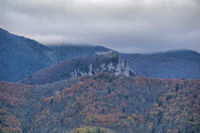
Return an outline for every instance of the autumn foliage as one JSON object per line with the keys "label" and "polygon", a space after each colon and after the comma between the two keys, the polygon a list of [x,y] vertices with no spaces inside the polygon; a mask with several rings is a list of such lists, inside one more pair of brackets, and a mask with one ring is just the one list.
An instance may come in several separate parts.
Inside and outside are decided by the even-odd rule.
{"label": "autumn foliage", "polygon": [[[8,116],[16,122],[11,121],[7,122],[10,125],[17,125],[11,127],[21,127],[23,130],[25,122],[28,123],[25,132],[49,132],[53,133],[60,132],[78,132],[83,133],[104,131],[100,129],[107,129],[113,132],[128,133],[194,133],[198,133],[199,129],[200,121],[200,80],[161,79],[151,79],[143,77],[134,77],[136,78],[121,76],[117,76],[106,73],[100,73],[93,76],[85,76],[77,79],[66,81],[68,83],[59,88],[58,82],[56,88],[53,84],[48,84],[41,87],[36,85],[33,89],[27,88],[20,92],[22,96],[25,94],[30,95],[28,99],[25,97],[20,97],[20,103],[32,102],[34,103],[30,108],[30,104],[26,105],[29,109],[27,114],[32,115],[31,120],[22,119],[23,114],[16,116],[15,114],[16,119],[12,116]],[[18,105],[20,104],[10,104],[14,102],[8,102],[5,104],[14,105]],[[14,109],[9,108],[8,111],[13,111]],[[23,103],[21,106],[25,106]]]}

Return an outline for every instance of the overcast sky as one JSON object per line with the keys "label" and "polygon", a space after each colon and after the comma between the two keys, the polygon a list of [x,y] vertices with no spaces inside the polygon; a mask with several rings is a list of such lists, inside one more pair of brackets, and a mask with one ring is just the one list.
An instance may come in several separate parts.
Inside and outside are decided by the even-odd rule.
{"label": "overcast sky", "polygon": [[58,44],[62,43],[85,44],[102,45],[122,52],[137,53],[145,52],[146,53],[158,51],[163,51],[175,49],[192,49],[200,52],[200,0],[0,0],[0,26],[5,29],[13,33],[34,39],[44,44]]}

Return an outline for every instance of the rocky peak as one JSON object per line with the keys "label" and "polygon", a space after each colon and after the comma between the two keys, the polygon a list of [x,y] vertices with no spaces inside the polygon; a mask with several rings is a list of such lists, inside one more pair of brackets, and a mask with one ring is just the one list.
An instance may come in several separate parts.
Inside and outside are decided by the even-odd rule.
{"label": "rocky peak", "polygon": [[102,53],[96,53],[95,56],[88,56],[75,58],[68,60],[68,59],[55,65],[41,70],[33,74],[22,81],[22,83],[31,84],[39,84],[48,83],[65,79],[73,78],[77,78],[82,76],[87,75],[91,76],[101,72],[109,73],[117,75],[134,76],[135,72],[129,67],[127,62],[124,60],[117,54],[113,52],[104,52]]}
{"label": "rocky peak", "polygon": [[[90,76],[95,74],[99,72],[103,72],[112,73],[116,75],[134,76],[135,74],[135,72],[129,67],[127,62],[121,58],[118,54],[112,51],[108,51],[106,52],[96,52],[95,55],[95,60],[91,61],[90,60],[88,65],[86,62],[86,66],[78,67],[74,69],[75,70],[71,72],[72,77],[77,77],[81,76],[88,75]],[[83,68],[85,69],[82,69]]]}

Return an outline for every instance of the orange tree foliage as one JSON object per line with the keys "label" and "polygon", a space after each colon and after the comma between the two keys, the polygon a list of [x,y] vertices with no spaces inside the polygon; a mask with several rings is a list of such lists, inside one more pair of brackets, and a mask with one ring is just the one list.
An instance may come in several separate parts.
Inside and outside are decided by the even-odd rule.
{"label": "orange tree foliage", "polygon": [[20,84],[16,83],[8,82],[10,83],[4,82],[0,82],[0,132],[7,133],[22,133],[21,124],[21,123],[17,117],[15,115],[23,112],[15,113],[19,111],[18,110],[14,109],[19,107],[22,105],[27,104],[27,100],[26,97],[29,91],[33,89],[33,86]]}
{"label": "orange tree foliage", "polygon": [[5,133],[22,133],[21,125],[20,121],[15,117],[17,116],[13,116],[12,113],[8,112],[10,111],[6,109],[0,109],[0,123],[1,121],[0,126],[0,132]]}
{"label": "orange tree foliage", "polygon": [[[188,80],[166,79],[133,78],[120,76],[115,76],[111,74],[104,73],[100,73],[94,76],[81,78],[75,83],[64,90],[57,96],[46,98],[41,101],[51,101],[53,102],[48,102],[41,107],[46,110],[49,109],[52,114],[41,121],[47,120],[53,122],[54,121],[59,121],[58,123],[64,127],[74,128],[75,125],[97,126],[109,128],[117,130],[121,132],[129,132],[133,131],[138,132],[175,132],[175,131],[184,132],[191,131],[188,129],[192,129],[197,132],[199,123],[198,101],[199,86],[200,84],[199,80]],[[60,107],[59,115],[56,115],[54,106],[58,109]],[[184,121],[180,120],[185,117]],[[38,116],[44,115],[42,113]],[[76,123],[74,125],[69,123]],[[184,111],[188,113],[183,113]]]}
{"label": "orange tree foliage", "polygon": [[16,106],[20,104],[23,104],[26,100],[25,101],[25,96],[29,88],[30,89],[34,86],[20,84],[14,83],[0,82],[0,105],[2,106],[7,105]]}
{"label": "orange tree foliage", "polygon": [[[69,131],[78,127],[102,127],[123,133],[133,133],[131,132],[140,133],[176,133],[198,133],[200,119],[199,115],[200,95],[200,80],[190,80],[168,79],[149,79],[149,78],[117,76],[105,73],[100,73],[93,76],[85,76],[77,79],[69,80],[70,84],[63,88],[55,95],[54,90],[58,90],[59,86],[54,86],[48,83],[45,87],[33,90],[30,96],[31,101],[26,101],[28,102],[37,101],[32,106],[28,105],[28,114],[32,116],[28,126],[24,131],[32,133],[33,132],[64,132]],[[25,127],[22,125],[26,122],[21,122],[22,127]]]}
{"label": "orange tree foliage", "polygon": [[191,82],[186,81],[185,83],[182,79],[182,81],[175,82],[177,83],[174,87],[167,89],[169,90],[164,90],[164,95],[160,96],[158,99],[158,103],[155,103],[153,108],[150,114],[151,117],[153,122],[158,126],[161,122],[166,126],[162,128],[166,129],[169,132],[193,132],[200,131],[200,85],[198,80],[195,80]]}

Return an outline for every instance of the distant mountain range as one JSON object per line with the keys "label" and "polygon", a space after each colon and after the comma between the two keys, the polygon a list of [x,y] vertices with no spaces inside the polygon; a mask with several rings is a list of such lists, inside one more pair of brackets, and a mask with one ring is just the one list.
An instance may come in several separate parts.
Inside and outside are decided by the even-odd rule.
{"label": "distant mountain range", "polygon": [[[7,31],[3,29],[0,29],[0,80],[5,81],[19,81],[24,79],[36,72],[47,67],[49,67],[63,61],[63,60],[70,59],[78,57],[87,56],[93,56],[97,52],[103,51],[107,51],[112,50],[101,46],[89,46],[59,45],[49,46],[43,45],[33,40],[23,37],[12,34]],[[157,78],[175,78],[196,79],[200,79],[200,54],[197,52],[189,50],[175,50],[177,51],[172,51],[156,53],[148,54],[126,54],[115,51],[117,53],[129,64],[129,67],[137,73],[148,77]]]}
{"label": "distant mountain range", "polygon": [[163,52],[148,54],[122,54],[121,56],[128,62],[130,67],[137,73],[144,75],[148,77],[157,78],[176,78],[195,79],[199,79],[200,77],[200,54],[197,52],[189,50],[175,50],[173,51]]}

